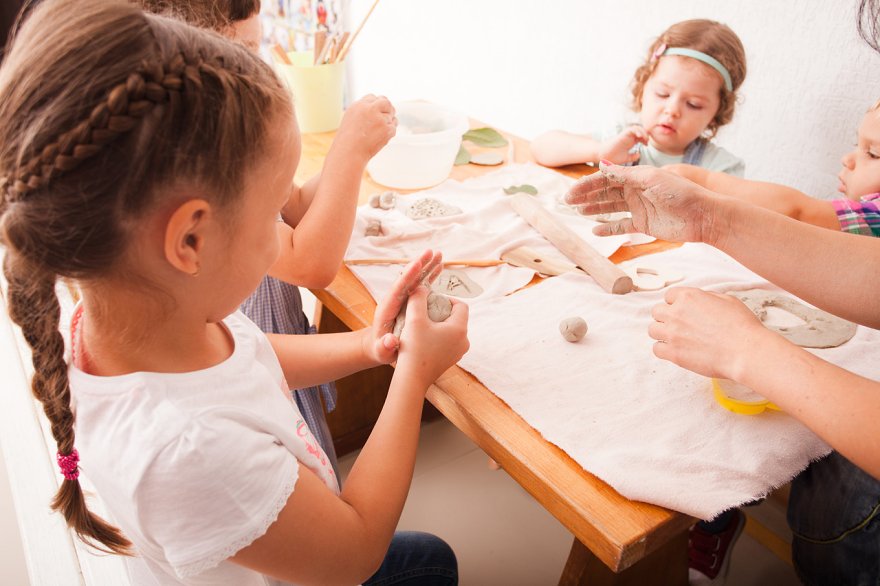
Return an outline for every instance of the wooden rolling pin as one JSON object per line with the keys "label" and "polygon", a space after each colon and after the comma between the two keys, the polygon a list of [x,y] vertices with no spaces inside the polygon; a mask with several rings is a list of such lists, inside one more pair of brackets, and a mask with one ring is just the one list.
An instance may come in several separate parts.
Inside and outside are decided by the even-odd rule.
{"label": "wooden rolling pin", "polygon": [[633,280],[621,269],[608,260],[570,229],[553,218],[534,197],[522,192],[511,197],[511,205],[515,211],[573,262],[592,277],[604,289],[613,294],[624,294],[633,291]]}

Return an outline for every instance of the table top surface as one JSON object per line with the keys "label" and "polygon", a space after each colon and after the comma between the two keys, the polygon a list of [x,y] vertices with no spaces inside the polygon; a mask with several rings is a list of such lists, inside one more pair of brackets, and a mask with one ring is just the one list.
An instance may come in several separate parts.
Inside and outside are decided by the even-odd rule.
{"label": "table top surface", "polygon": [[[598,478],[587,472],[563,451],[546,440],[506,404],[466,371],[456,366],[442,375],[428,391],[427,399],[455,425],[478,445],[552,514],[599,559],[615,572],[625,570],[687,529],[694,520],[686,515],[653,505],[628,500]],[[312,290],[320,302],[352,330],[371,325],[376,304],[366,289],[347,267],[343,266],[330,286],[323,290]],[[303,151],[296,178],[300,184],[320,171],[335,133],[303,134]],[[528,141],[504,133],[515,148],[483,149],[467,145],[470,151],[494,150],[519,163],[532,161]],[[670,248],[672,244],[658,241],[649,244],[622,248],[611,257],[611,261],[618,262]],[[453,167],[450,177],[459,180],[475,177],[498,168],[469,164]],[[365,172],[358,200],[364,204],[370,195],[389,189],[376,183]],[[586,165],[571,165],[557,170],[569,176],[578,177],[596,170]],[[485,126],[472,121],[472,127]]]}

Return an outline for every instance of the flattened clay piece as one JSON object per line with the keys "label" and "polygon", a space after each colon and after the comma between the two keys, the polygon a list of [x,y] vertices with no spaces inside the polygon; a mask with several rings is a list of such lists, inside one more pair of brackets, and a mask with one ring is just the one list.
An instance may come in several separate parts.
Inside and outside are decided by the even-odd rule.
{"label": "flattened clay piece", "polygon": [[486,166],[492,166],[499,165],[504,162],[504,157],[501,153],[493,152],[483,152],[471,155],[471,159],[470,162],[474,164]]}
{"label": "flattened clay piece", "polygon": [[431,217],[435,217],[448,216],[462,213],[461,209],[444,203],[435,199],[428,198],[424,198],[412,204],[405,214],[412,219],[421,219]]}
{"label": "flattened clay piece", "polygon": [[456,269],[444,269],[440,274],[432,287],[433,291],[447,295],[463,298],[471,298],[479,296],[483,292],[483,288],[469,277],[463,271]]}
{"label": "flattened clay piece", "polygon": [[648,291],[659,290],[669,285],[683,280],[684,276],[680,274],[671,271],[659,270],[648,267],[636,266],[624,270],[632,278],[634,289],[641,291]]}
{"label": "flattened clay piece", "polygon": [[365,236],[382,236],[383,232],[382,225],[380,221],[376,219],[370,219],[365,229]]}
{"label": "flattened clay piece", "polygon": [[[427,295],[427,311],[429,319],[435,322],[442,322],[450,317],[452,310],[452,304],[449,298],[444,295],[436,293],[432,291]],[[408,300],[403,302],[392,329],[392,333],[399,338],[405,325],[405,317],[407,304]]]}
{"label": "flattened clay piece", "polygon": [[809,307],[794,299],[775,292],[757,289],[741,291],[728,291],[727,293],[739,299],[764,323],[767,318],[767,308],[774,307],[788,312],[807,323],[791,327],[786,327],[763,324],[768,328],[777,332],[799,346],[807,348],[831,348],[839,346],[851,339],[856,333],[857,325],[818,309]]}
{"label": "flattened clay piece", "polygon": [[569,342],[575,343],[581,340],[586,335],[588,328],[586,321],[582,318],[576,316],[563,319],[559,325],[559,330],[563,338]]}
{"label": "flattened clay piece", "polygon": [[369,206],[375,208],[379,208],[380,204],[380,194],[374,194],[369,198],[368,202]]}

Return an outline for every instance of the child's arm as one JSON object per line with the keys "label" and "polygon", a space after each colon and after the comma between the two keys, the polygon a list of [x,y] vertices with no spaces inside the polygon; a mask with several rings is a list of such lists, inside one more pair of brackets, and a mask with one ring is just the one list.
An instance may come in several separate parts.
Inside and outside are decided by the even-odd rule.
{"label": "child's arm", "polygon": [[733,197],[785,215],[803,222],[835,230],[840,230],[840,224],[835,210],[831,202],[814,198],[787,186],[766,182],[751,181],[723,173],[710,171],[704,168],[683,164],[677,164],[663,167],[712,191]]}
{"label": "child's arm", "polygon": [[281,212],[285,222],[277,226],[282,249],[278,259],[269,270],[269,274],[286,282],[308,287],[323,288],[330,284],[338,271],[350,238],[355,216],[361,180],[366,164],[387,142],[395,133],[397,124],[393,107],[386,98],[369,95],[349,106],[325,160],[322,172],[305,183],[301,188],[295,186],[288,203]]}
{"label": "child's arm", "polygon": [[618,164],[622,164],[639,160],[638,152],[631,153],[630,150],[638,143],[647,144],[647,135],[643,128],[636,126],[630,126],[614,137],[606,141],[600,141],[589,135],[580,135],[558,130],[547,132],[534,139],[531,144],[532,155],[539,164],[552,167],[591,162],[596,163],[603,159]]}
{"label": "child's arm", "polygon": [[657,356],[704,375],[735,380],[749,387],[804,423],[838,451],[876,478],[880,478],[880,435],[877,431],[877,421],[880,416],[880,383],[856,375],[823,360],[763,326],[743,303],[734,297],[688,288],[673,288],[666,293],[666,302],[654,307],[653,315],[656,321],[649,329],[650,336],[661,341],[655,344],[654,351]]}
{"label": "child's arm", "polygon": [[[467,351],[466,329],[467,305],[454,302],[452,315],[444,322],[434,323],[427,317],[426,306],[427,289],[419,286],[411,295],[395,371],[384,407],[346,482],[340,497],[336,497],[310,470],[300,465],[296,488],[276,521],[264,535],[236,554],[231,561],[293,583],[330,585],[362,583],[379,568],[397,524],[410,484],[415,459],[422,407],[427,387]],[[382,319],[387,318],[400,303],[400,298],[386,306]]]}

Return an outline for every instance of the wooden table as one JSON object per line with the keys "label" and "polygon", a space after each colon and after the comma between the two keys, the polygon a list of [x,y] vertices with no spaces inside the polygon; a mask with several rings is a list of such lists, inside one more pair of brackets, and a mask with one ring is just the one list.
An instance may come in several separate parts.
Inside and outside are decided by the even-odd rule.
{"label": "wooden table", "polygon": [[[627,500],[605,483],[587,472],[564,452],[547,441],[507,405],[466,371],[456,366],[444,373],[427,392],[427,399],[447,418],[480,447],[569,530],[576,536],[559,584],[687,584],[687,529],[695,520],[685,515],[656,506]],[[356,330],[371,325],[376,304],[368,292],[347,267],[343,267],[327,290],[313,290],[317,299],[349,328]],[[319,172],[334,133],[303,135],[303,152],[296,178],[301,182]],[[644,246],[622,248],[610,258],[617,262],[669,248],[669,243],[655,242]],[[497,168],[465,165],[454,167],[451,177],[459,180],[477,176]],[[513,158],[516,162],[532,161],[527,141],[508,135],[515,147]],[[365,174],[361,184],[360,201],[365,202],[370,195],[388,189],[375,183]],[[567,175],[577,177],[594,171],[590,166],[575,165],[559,170]],[[472,152],[482,150],[467,144]],[[500,152],[510,153],[505,149],[494,149]]]}

